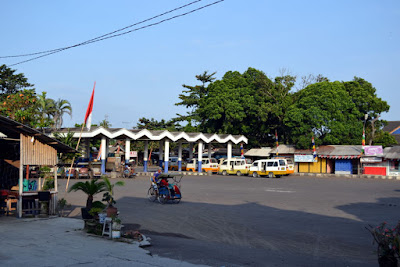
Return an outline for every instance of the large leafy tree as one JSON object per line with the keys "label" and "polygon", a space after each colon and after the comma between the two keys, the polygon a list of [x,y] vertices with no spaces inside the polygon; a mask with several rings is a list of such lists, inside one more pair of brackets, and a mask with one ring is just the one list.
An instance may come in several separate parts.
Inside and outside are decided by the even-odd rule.
{"label": "large leafy tree", "polygon": [[311,146],[311,135],[316,136],[316,144],[343,144],[361,144],[361,140],[364,118],[364,114],[368,114],[373,118],[377,116],[382,112],[388,111],[389,107],[386,102],[377,97],[375,88],[372,87],[371,84],[360,78],[356,78],[350,82],[328,82],[328,81],[312,84],[295,94],[297,101],[291,106],[286,114],[284,122],[287,127],[290,128],[290,140],[299,147],[306,148]]}
{"label": "large leafy tree", "polygon": [[4,64],[0,66],[0,93],[2,97],[6,96],[10,94],[14,94],[21,91],[25,89],[31,89],[35,85],[28,83],[28,81],[26,77],[25,77],[23,73],[15,74],[16,70],[9,68],[5,65]]}
{"label": "large leafy tree", "polygon": [[0,115],[8,117],[14,120],[33,127],[37,126],[36,114],[37,116],[37,105],[36,107],[37,98],[35,94],[34,89],[25,89],[17,93],[9,94],[1,101],[0,108]]}
{"label": "large leafy tree", "polygon": [[242,74],[236,71],[229,71],[219,80],[211,82],[204,90],[205,94],[197,101],[196,108],[193,112],[197,116],[200,123],[198,127],[201,131],[208,132],[236,134],[243,134],[249,137],[250,145],[255,146],[272,144],[274,132],[277,128],[281,136],[285,136],[285,128],[283,124],[284,115],[288,106],[293,102],[291,90],[294,84],[295,77],[288,75],[279,76],[272,80],[263,72],[253,68],[249,68]]}
{"label": "large leafy tree", "polygon": [[198,110],[201,100],[208,95],[208,89],[207,85],[215,80],[215,76],[216,72],[208,73],[208,71],[205,71],[201,74],[195,76],[197,81],[201,82],[201,85],[190,86],[185,84],[181,85],[187,90],[183,90],[182,94],[179,95],[179,99],[182,100],[174,105],[184,106],[190,110],[186,115],[182,115],[178,114],[178,118],[174,119],[177,121],[185,121],[192,126],[192,124],[196,125],[205,121],[203,119],[198,113]]}

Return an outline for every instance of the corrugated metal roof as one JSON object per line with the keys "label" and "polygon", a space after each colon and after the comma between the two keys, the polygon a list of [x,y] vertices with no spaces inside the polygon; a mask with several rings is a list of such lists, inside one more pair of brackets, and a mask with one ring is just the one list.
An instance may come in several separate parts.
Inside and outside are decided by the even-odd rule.
{"label": "corrugated metal roof", "polygon": [[251,149],[244,154],[245,156],[256,157],[269,157],[271,152],[272,148],[268,147],[263,147],[265,148],[255,148]]}
{"label": "corrugated metal roof", "polygon": [[[281,154],[294,154],[296,150],[294,145],[289,145],[281,144],[283,145],[279,145],[278,149],[278,153]],[[274,154],[276,153],[276,147],[272,148],[271,152],[269,153]]]}
{"label": "corrugated metal roof", "polygon": [[392,147],[388,147],[384,148],[383,153],[384,151],[384,158],[389,159],[400,159],[400,146],[394,146]]}
{"label": "corrugated metal roof", "polygon": [[60,152],[76,152],[76,150],[45,134],[37,130],[25,125],[4,116],[0,116],[0,131],[4,134],[9,138],[20,139],[20,133],[24,134],[28,136],[35,136],[33,137],[41,142],[41,143],[46,144],[54,148]]}

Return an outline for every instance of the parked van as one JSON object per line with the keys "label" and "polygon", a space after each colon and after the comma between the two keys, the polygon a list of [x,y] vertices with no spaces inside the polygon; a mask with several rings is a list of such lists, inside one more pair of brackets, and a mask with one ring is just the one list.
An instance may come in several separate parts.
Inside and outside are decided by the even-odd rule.
{"label": "parked van", "polygon": [[288,164],[286,159],[265,159],[263,160],[258,160],[254,161],[249,170],[248,175],[253,177],[268,176],[269,178],[273,178],[274,177],[278,178],[283,175],[288,175],[293,172],[289,169]]}
{"label": "parked van", "polygon": [[213,173],[217,173],[218,171],[218,163],[216,159],[214,158],[206,158],[202,160],[202,170],[203,172],[207,172],[211,171]]}
{"label": "parked van", "polygon": [[[169,157],[168,169],[172,171],[178,171],[179,167],[178,169],[178,157]],[[181,161],[181,170],[184,171],[186,170],[186,163],[183,161]]]}
{"label": "parked van", "polygon": [[[202,172],[206,172],[210,171],[214,173],[218,172],[218,164],[216,159],[214,158],[204,158],[206,159],[202,159],[202,165],[201,163]],[[191,159],[187,161],[186,170],[189,171],[196,172],[198,169],[198,159]]]}
{"label": "parked van", "polygon": [[247,159],[236,158],[232,158],[230,159],[225,159],[219,166],[218,174],[226,175],[229,174],[235,174],[239,176],[246,174],[248,174],[251,164],[250,164],[245,160]]}

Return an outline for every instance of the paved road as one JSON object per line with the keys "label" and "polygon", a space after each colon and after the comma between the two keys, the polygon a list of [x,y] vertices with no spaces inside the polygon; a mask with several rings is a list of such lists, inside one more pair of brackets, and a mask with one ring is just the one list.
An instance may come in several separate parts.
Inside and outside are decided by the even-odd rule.
{"label": "paved road", "polygon": [[[277,179],[270,179],[230,176],[185,176],[182,181],[183,201],[179,204],[168,204],[164,205],[149,202],[146,198],[146,193],[149,186],[149,178],[142,177],[126,180],[126,186],[116,189],[117,205],[127,229],[138,229],[152,237],[153,246],[148,249],[154,254],[195,263],[216,266],[368,266],[376,266],[377,260],[373,253],[372,238],[364,227],[368,224],[375,225],[383,221],[394,223],[399,220],[400,194],[400,181],[338,178],[323,178],[290,176]],[[85,197],[79,192],[67,194],[67,200],[74,205],[85,205]],[[65,181],[60,181],[60,190],[64,188]]]}

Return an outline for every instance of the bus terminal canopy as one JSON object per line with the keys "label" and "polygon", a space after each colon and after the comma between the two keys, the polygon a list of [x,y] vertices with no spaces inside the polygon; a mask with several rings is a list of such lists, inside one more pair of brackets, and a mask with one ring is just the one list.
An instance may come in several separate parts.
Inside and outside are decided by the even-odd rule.
{"label": "bus terminal canopy", "polygon": [[[102,141],[101,150],[102,172],[104,172],[103,163],[105,164],[106,156],[106,144],[109,139],[117,139],[121,140],[125,139],[126,144],[125,154],[129,155],[130,141],[144,141],[144,169],[147,170],[148,148],[148,141],[160,141],[160,150],[159,159],[164,161],[165,173],[168,169],[169,149],[169,142],[176,142],[179,144],[178,153],[178,164],[182,159],[182,143],[188,143],[191,148],[195,142],[198,144],[198,159],[201,162],[203,148],[204,144],[209,144],[209,152],[210,154],[211,143],[227,144],[227,156],[229,159],[232,155],[232,144],[248,143],[248,139],[242,135],[217,134],[186,132],[174,132],[166,130],[129,129],[123,128],[105,128],[100,126],[96,127],[92,127],[90,131],[83,131],[80,137],[88,142],[91,139],[101,139]],[[79,138],[80,134],[80,128],[64,128],[58,131],[61,133],[73,132],[73,138]],[[201,171],[201,164],[199,164],[199,168]],[[129,159],[128,155],[125,159]]]}

